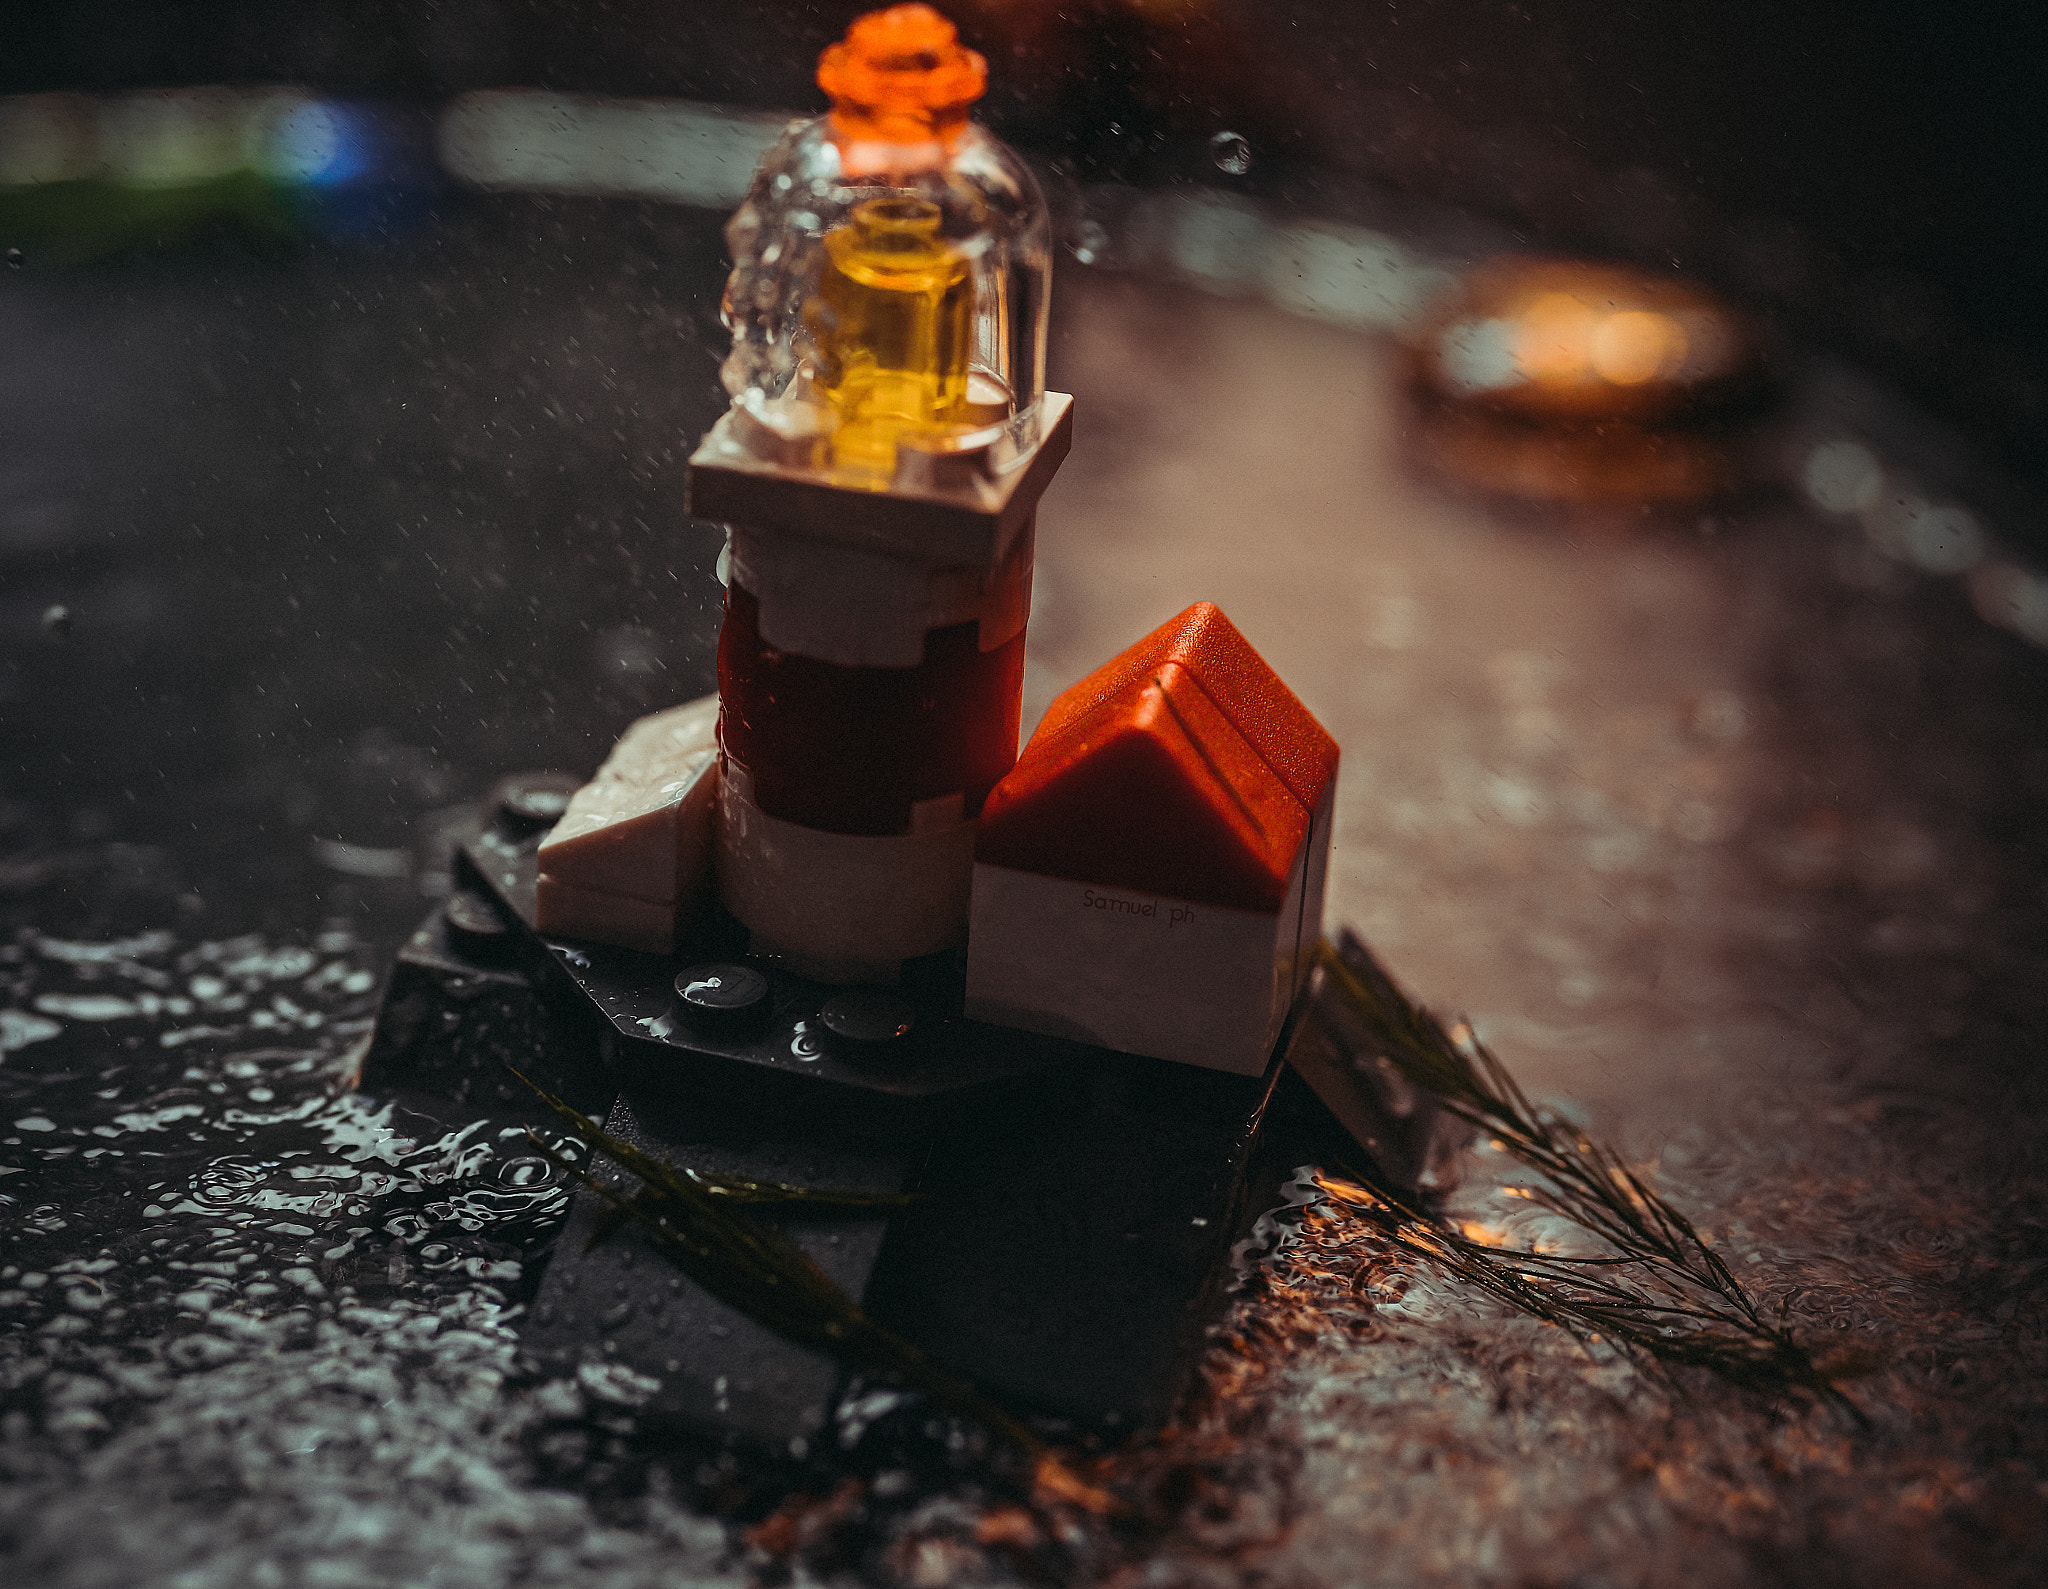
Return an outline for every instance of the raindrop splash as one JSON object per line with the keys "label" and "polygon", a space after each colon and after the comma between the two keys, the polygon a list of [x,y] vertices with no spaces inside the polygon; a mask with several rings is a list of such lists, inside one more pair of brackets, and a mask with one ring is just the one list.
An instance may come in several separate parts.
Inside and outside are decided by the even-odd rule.
{"label": "raindrop splash", "polygon": [[1254,163],[1250,144],[1242,135],[1231,131],[1220,131],[1209,140],[1210,159],[1218,169],[1231,176],[1242,176],[1248,173]]}

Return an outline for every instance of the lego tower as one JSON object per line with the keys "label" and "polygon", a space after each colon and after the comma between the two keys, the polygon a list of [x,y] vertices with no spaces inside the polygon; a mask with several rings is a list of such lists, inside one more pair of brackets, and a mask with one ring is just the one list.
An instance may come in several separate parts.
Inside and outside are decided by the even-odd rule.
{"label": "lego tower", "polygon": [[893,982],[903,961],[958,948],[966,941],[977,818],[987,794],[1016,761],[1036,504],[1071,443],[1071,399],[1043,390],[1049,257],[1047,214],[1033,178],[1016,156],[966,117],[985,85],[985,64],[929,6],[903,5],[862,17],[821,59],[818,80],[834,102],[829,115],[794,127],[768,157],[726,234],[735,260],[724,303],[735,346],[723,372],[734,402],[690,461],[691,512],[728,525],[725,613],[718,656],[720,773],[715,874],[721,903],[749,931],[753,953],[823,982]]}

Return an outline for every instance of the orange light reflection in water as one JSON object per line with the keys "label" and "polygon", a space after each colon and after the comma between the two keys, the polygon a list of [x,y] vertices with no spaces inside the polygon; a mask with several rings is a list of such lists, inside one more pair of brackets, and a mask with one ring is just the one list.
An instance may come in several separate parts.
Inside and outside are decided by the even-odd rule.
{"label": "orange light reflection in water", "polygon": [[1484,491],[1527,499],[1609,506],[1701,499],[1741,484],[1741,434],[1765,394],[1761,348],[1755,329],[1733,308],[1691,282],[1612,265],[1508,256],[1475,269],[1412,346],[1413,389],[1418,400],[1416,447],[1441,472]]}

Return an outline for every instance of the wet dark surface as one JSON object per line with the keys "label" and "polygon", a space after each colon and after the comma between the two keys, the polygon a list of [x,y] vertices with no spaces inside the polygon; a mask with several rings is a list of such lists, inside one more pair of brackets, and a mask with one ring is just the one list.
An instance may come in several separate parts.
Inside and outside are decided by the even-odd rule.
{"label": "wet dark surface", "polygon": [[[1517,507],[1474,497],[1411,459],[1398,358],[1384,341],[1156,282],[1062,267],[1053,382],[1079,398],[1076,452],[1045,502],[1025,710],[1194,599],[1216,599],[1343,744],[1332,904],[1423,998],[1469,1014],[1535,1092],[1564,1100],[1646,1166],[1799,1326],[1862,1353],[1868,1428],[1760,1407],[1711,1384],[1680,1400],[1629,1367],[1388,1265],[1363,1233],[1315,1206],[1211,1365],[1216,1390],[1161,1457],[1144,1530],[1060,1569],[1155,1571],[1163,1582],[2031,1582],[2048,1559],[2048,1272],[2041,1226],[2048,656],[1978,616],[1967,585],[1900,556],[1877,504],[1837,515],[1794,488],[1829,425],[1910,452],[1919,434],[1822,370],[1799,371],[1773,474],[1740,500],[1658,515]],[[515,767],[592,768],[626,720],[711,687],[716,534],[680,516],[683,457],[716,408],[718,218],[680,209],[480,199],[393,241],[266,259],[222,251],[0,278],[0,717],[6,732],[0,1294],[5,1546],[35,1583],[661,1582],[743,1572],[707,1511],[755,1517],[771,1503],[716,1466],[635,1467],[631,1410],[654,1392],[632,1374],[553,1379],[519,1364],[509,1324],[567,1198],[510,1118],[426,1119],[343,1092],[390,954],[444,890],[455,807]],[[926,1584],[1023,1570],[987,1539],[942,1460],[913,1476],[872,1460],[873,1573]],[[1482,1143],[1457,1218],[1540,1236]]]}
{"label": "wet dark surface", "polygon": [[[474,793],[501,769],[588,765],[635,712],[709,689],[717,619],[713,534],[679,513],[683,457],[716,411],[714,311],[722,257],[712,216],[525,200],[475,203],[458,217],[377,248],[321,248],[278,262],[232,252],[3,283],[7,372],[5,558],[6,701],[20,734],[7,817],[17,852],[102,839],[173,847],[197,888],[244,926],[275,912],[303,924],[312,898],[379,911],[382,944],[410,922],[419,868],[386,855],[314,850],[323,838],[380,852],[412,842],[420,814]],[[44,634],[40,616],[59,603],[71,614],[62,639]]]}

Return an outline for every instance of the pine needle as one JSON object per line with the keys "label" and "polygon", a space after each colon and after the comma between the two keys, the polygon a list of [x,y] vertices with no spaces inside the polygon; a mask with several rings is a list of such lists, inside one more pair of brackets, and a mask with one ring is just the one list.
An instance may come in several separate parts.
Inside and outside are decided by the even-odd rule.
{"label": "pine needle", "polygon": [[1585,1338],[1609,1340],[1662,1366],[1703,1368],[1745,1389],[1772,1395],[1806,1393],[1856,1414],[1853,1404],[1782,1322],[1772,1321],[1685,1215],[1662,1198],[1611,1149],[1529,1100],[1500,1061],[1463,1026],[1456,1042],[1429,1012],[1409,1000],[1366,949],[1349,935],[1342,950],[1324,939],[1317,948],[1318,998],[1334,998],[1384,1046],[1384,1057],[1410,1082],[1435,1094],[1450,1111],[1487,1134],[1546,1183],[1524,1191],[1530,1201],[1596,1237],[1607,1251],[1585,1258],[1501,1248],[1470,1239],[1390,1192],[1332,1176],[1318,1182],[1327,1196],[1366,1219],[1394,1245],[1517,1309]]}
{"label": "pine needle", "polygon": [[[917,1194],[859,1193],[809,1188],[669,1165],[668,1169],[701,1187],[709,1196],[738,1205],[800,1207],[816,1213],[846,1213],[903,1207],[919,1201]],[[613,1206],[600,1218],[586,1243],[586,1251],[595,1248],[616,1233],[630,1218],[626,1212]],[[667,1192],[644,1187],[634,1200],[660,1199]]]}

